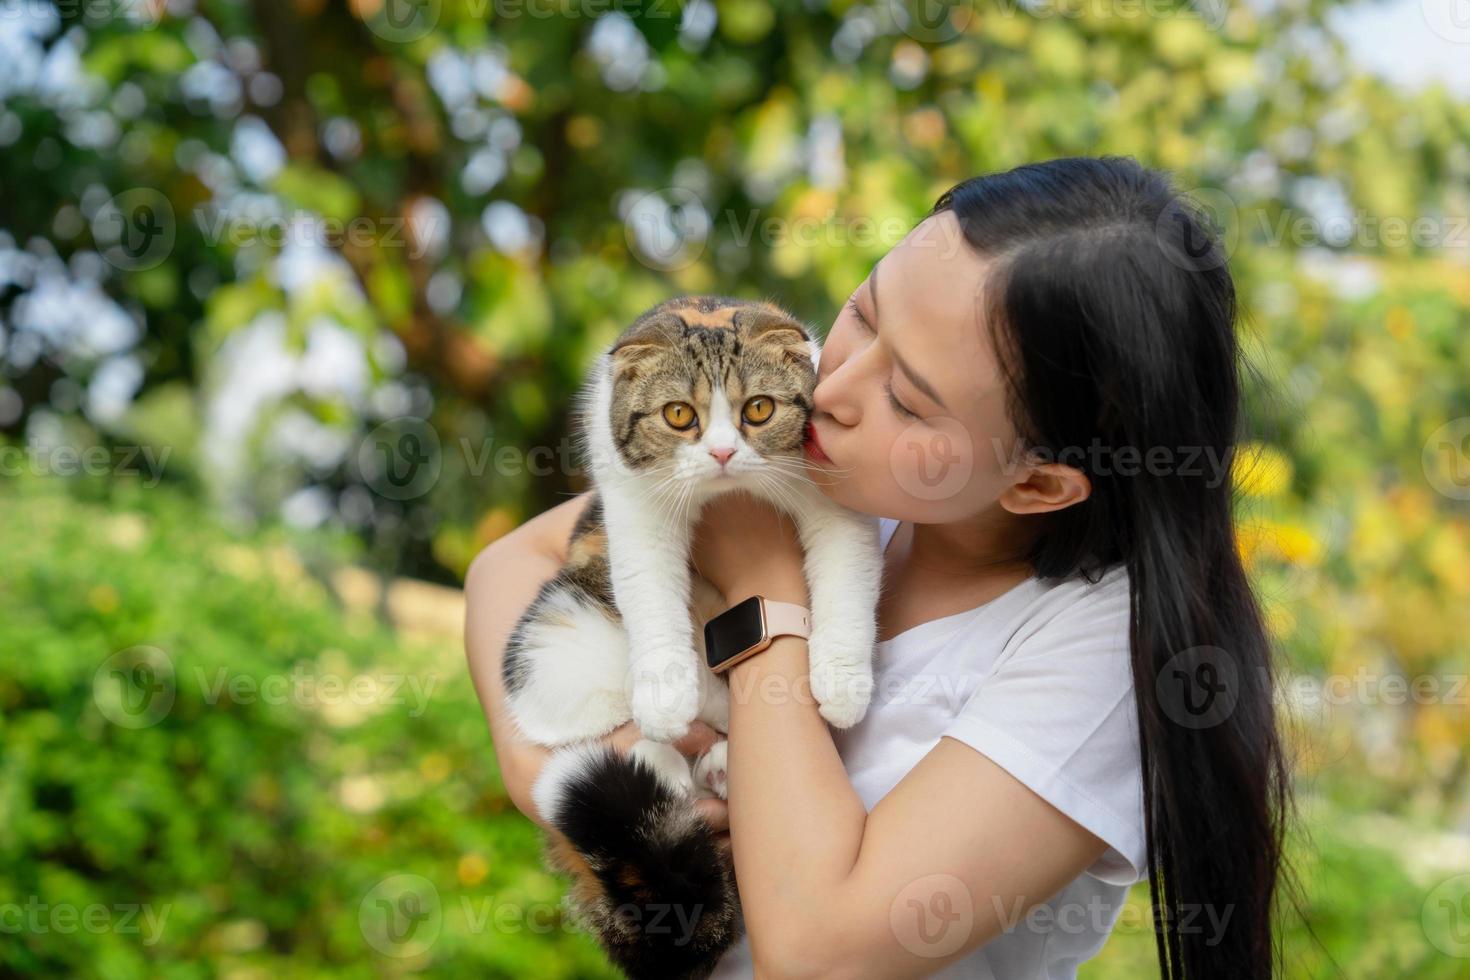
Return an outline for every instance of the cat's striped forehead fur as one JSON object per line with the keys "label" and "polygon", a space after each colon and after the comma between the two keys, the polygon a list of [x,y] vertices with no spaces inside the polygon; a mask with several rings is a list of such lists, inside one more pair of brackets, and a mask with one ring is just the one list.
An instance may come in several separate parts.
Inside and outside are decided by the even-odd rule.
{"label": "cat's striped forehead fur", "polygon": [[[609,420],[616,451],[635,470],[656,466],[690,444],[699,442],[711,425],[728,418],[737,428],[743,443],[762,457],[800,457],[816,379],[809,333],[791,314],[773,303],[720,296],[685,296],[665,301],[641,315],[612,346],[609,361],[612,383]],[[696,423],[681,431],[671,426],[662,415],[665,405],[682,401],[695,410]],[[775,412],[763,423],[751,424],[742,419],[742,408],[759,395],[775,400]]]}

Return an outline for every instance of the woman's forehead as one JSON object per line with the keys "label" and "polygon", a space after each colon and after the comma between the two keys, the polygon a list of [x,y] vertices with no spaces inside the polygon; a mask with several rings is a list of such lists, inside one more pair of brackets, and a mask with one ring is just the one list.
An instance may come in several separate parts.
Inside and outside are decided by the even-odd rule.
{"label": "woman's forehead", "polygon": [[958,222],[946,212],[926,219],[876,265],[867,286],[876,285],[880,330],[898,355],[937,390],[948,407],[957,412],[971,408],[996,382],[996,367],[984,314],[984,286],[988,264],[958,234]]}

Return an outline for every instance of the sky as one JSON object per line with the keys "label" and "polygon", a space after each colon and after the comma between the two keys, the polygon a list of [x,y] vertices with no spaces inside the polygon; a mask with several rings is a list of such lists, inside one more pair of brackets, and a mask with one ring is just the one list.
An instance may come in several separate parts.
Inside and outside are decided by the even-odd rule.
{"label": "sky", "polygon": [[1418,88],[1438,80],[1464,97],[1470,98],[1470,0],[1378,0],[1341,7],[1330,20],[1361,66],[1387,79],[1410,88]]}

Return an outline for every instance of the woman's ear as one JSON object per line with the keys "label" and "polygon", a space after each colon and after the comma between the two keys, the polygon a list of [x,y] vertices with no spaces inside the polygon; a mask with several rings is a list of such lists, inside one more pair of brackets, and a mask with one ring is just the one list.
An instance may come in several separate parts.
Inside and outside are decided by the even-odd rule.
{"label": "woman's ear", "polygon": [[1041,463],[1030,466],[1024,479],[1013,484],[1000,495],[999,502],[1007,511],[1016,514],[1036,514],[1056,511],[1088,499],[1092,490],[1090,478],[1076,467],[1061,463]]}

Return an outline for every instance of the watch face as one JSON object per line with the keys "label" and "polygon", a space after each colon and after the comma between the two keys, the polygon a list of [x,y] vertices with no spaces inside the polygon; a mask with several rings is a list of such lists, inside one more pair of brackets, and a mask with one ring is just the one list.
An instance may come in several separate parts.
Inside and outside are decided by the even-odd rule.
{"label": "watch face", "polygon": [[761,601],[758,596],[752,596],[711,620],[705,626],[706,663],[712,668],[743,652],[760,641],[765,633],[762,618]]}

